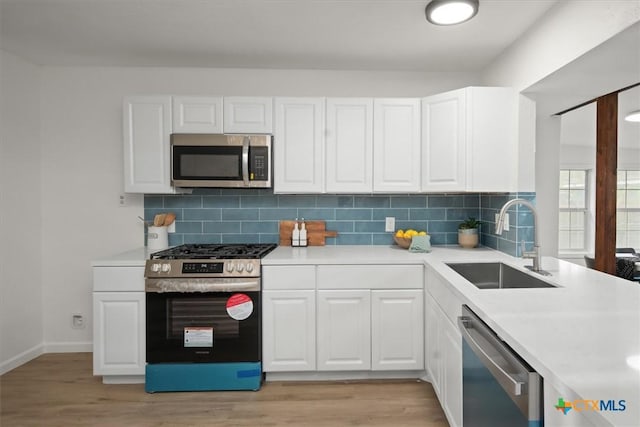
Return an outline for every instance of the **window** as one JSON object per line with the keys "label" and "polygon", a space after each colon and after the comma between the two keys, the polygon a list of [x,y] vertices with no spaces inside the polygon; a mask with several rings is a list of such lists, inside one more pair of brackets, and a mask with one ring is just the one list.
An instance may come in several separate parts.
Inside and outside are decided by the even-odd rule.
{"label": "window", "polygon": [[588,170],[560,170],[559,193],[559,250],[566,252],[586,252],[586,230],[588,207],[588,190],[587,186]]}
{"label": "window", "polygon": [[617,205],[616,228],[616,247],[621,248],[640,248],[640,170],[619,170],[617,173]]}

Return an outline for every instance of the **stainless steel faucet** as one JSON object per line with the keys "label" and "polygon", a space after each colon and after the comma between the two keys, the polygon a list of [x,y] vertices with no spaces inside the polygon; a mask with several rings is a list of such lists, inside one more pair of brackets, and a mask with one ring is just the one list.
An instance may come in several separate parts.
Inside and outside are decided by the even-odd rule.
{"label": "stainless steel faucet", "polygon": [[549,274],[541,269],[537,221],[537,213],[533,204],[525,199],[517,198],[508,201],[501,209],[496,223],[495,232],[496,234],[501,235],[504,228],[504,222],[507,211],[511,206],[518,204],[523,205],[529,208],[533,214],[534,238],[533,250],[528,252],[526,251],[524,239],[521,241],[522,253],[522,258],[533,259],[533,266],[526,266],[537,273],[544,274]]}

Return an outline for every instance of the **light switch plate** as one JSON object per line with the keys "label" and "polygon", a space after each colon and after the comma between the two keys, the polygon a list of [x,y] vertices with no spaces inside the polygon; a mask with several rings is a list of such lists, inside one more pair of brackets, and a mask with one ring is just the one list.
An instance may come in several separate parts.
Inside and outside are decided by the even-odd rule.
{"label": "light switch plate", "polygon": [[[505,216],[503,226],[503,231],[509,231],[509,216],[508,212]],[[496,213],[494,222],[497,224],[499,217],[499,213]]]}
{"label": "light switch plate", "polygon": [[395,217],[386,217],[385,220],[385,231],[388,232],[393,232],[395,229]]}

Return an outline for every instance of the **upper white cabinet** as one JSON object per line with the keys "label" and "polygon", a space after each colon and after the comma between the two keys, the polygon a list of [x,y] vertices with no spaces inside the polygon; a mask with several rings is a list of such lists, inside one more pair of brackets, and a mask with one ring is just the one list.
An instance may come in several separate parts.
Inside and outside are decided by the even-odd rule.
{"label": "upper white cabinet", "polygon": [[[518,131],[523,125],[535,120],[535,110],[524,108],[518,94],[512,88],[492,87],[468,87],[423,99],[422,191],[465,191],[488,192],[523,191],[532,190],[519,183],[518,170],[524,168],[530,172],[533,161],[532,138]],[[528,131],[533,132],[532,126],[527,126]]]}
{"label": "upper white cabinet", "polygon": [[268,134],[273,133],[273,99],[270,97],[224,97],[224,109],[223,120],[224,124],[223,128],[225,133],[245,133]]}
{"label": "upper white cabinet", "polygon": [[330,193],[371,193],[373,188],[373,98],[327,98],[326,106],[326,191]]}
{"label": "upper white cabinet", "polygon": [[385,98],[374,100],[374,179],[373,188],[374,192],[420,192],[421,165],[420,153],[421,148],[420,127],[420,100],[412,98]]}
{"label": "upper white cabinet", "polygon": [[223,133],[223,97],[191,97],[177,96],[173,98],[173,133]]}
{"label": "upper white cabinet", "polygon": [[134,193],[170,193],[174,192],[170,182],[170,149],[171,117],[171,96],[137,96],[139,97],[125,97],[123,111],[124,143],[124,182],[125,192]]}
{"label": "upper white cabinet", "polygon": [[466,101],[466,90],[460,90],[432,96],[422,100],[422,191],[462,191],[466,189],[466,117],[465,113]]}
{"label": "upper white cabinet", "polygon": [[324,98],[275,98],[274,104],[275,108],[274,175],[274,193],[320,193],[324,191],[324,176],[323,172],[324,156],[325,102]]}

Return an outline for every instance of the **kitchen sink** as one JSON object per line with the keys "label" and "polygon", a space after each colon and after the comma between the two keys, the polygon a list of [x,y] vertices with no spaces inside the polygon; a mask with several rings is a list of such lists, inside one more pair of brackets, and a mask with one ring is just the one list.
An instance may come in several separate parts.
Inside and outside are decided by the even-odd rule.
{"label": "kitchen sink", "polygon": [[447,265],[478,288],[481,289],[506,289],[529,288],[554,288],[557,287],[531,275],[500,262],[494,262],[490,263],[448,263]]}

